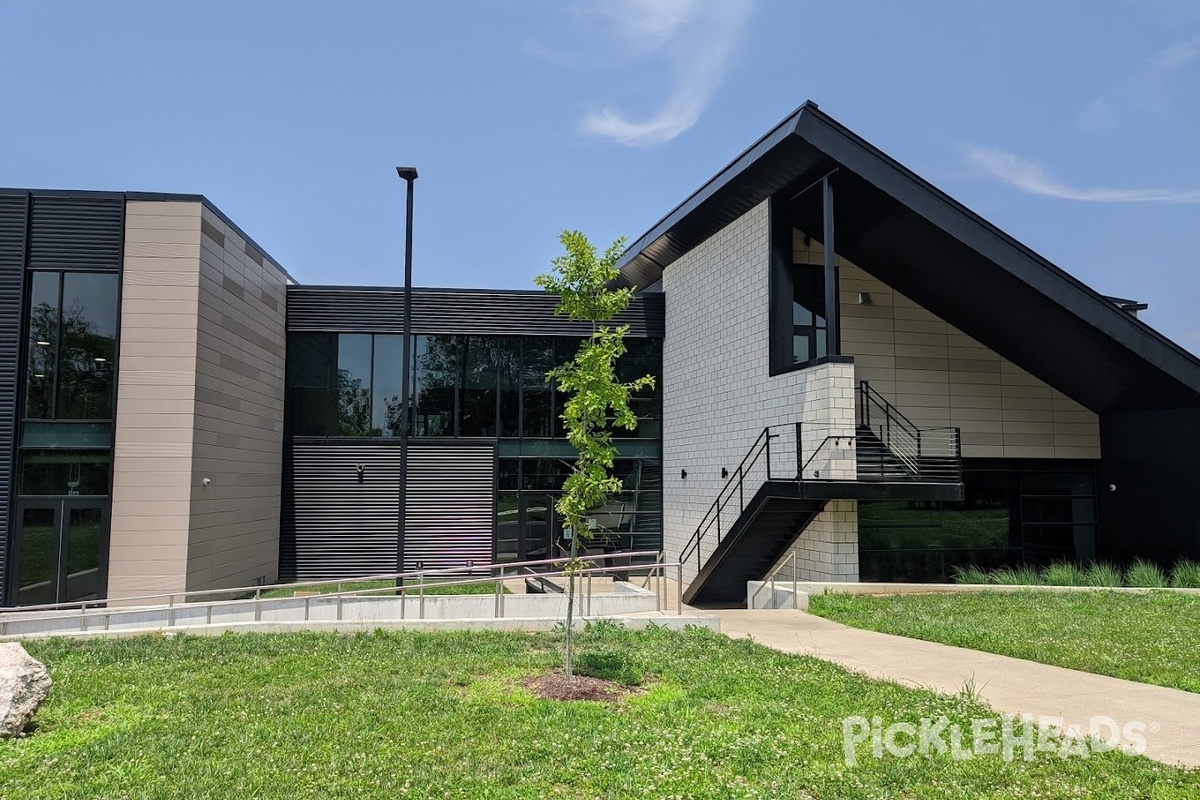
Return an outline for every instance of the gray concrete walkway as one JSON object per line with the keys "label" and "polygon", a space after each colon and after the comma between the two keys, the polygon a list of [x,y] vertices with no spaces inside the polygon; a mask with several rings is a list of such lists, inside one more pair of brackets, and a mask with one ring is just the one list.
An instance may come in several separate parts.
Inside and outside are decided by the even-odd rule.
{"label": "gray concrete walkway", "polygon": [[955,695],[970,681],[980,697],[1000,713],[1062,718],[1065,725],[1078,724],[1085,733],[1092,717],[1105,716],[1122,726],[1130,722],[1145,722],[1146,756],[1164,762],[1200,768],[1200,694],[1164,688],[909,638],[856,629],[801,612],[778,610],[722,610],[706,612],[719,616],[721,632],[732,637],[751,637],[758,643],[785,652],[815,656],[868,676]]}

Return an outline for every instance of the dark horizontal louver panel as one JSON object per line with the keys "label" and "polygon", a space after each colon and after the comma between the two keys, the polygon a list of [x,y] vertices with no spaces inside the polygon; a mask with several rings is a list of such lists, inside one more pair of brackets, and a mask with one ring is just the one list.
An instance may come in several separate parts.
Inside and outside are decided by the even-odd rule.
{"label": "dark horizontal louver panel", "polygon": [[[554,314],[557,298],[542,292],[507,292],[480,290],[443,290],[418,288],[413,291],[413,328],[416,333],[518,335],[588,335],[591,331],[590,323],[574,321]],[[403,330],[404,292],[400,289],[290,286],[287,292],[287,330],[310,331],[399,332]],[[636,297],[628,310],[617,317],[614,324],[629,324],[632,337],[662,337],[665,321],[663,294],[649,294]]]}
{"label": "dark horizontal louver panel", "polygon": [[121,261],[123,228],[123,200],[119,198],[88,198],[73,196],[43,196],[35,194],[33,198],[30,226],[28,268],[33,269],[64,269],[119,270]]}
{"label": "dark horizontal louver panel", "polygon": [[[309,580],[359,577],[396,571],[400,489],[399,448],[351,444],[307,445],[299,444],[292,446],[286,469],[281,532],[281,580]],[[356,468],[357,464],[365,465],[361,483]]]}
{"label": "dark horizontal louver panel", "polygon": [[411,445],[409,455],[409,489],[407,493],[404,552],[404,571],[420,569],[454,569],[492,563],[493,549],[495,451],[492,445],[464,446]]}
{"label": "dark horizontal louver panel", "polygon": [[23,267],[28,199],[25,194],[15,195],[0,195],[0,606],[4,603],[7,554],[10,483],[12,472],[12,441],[18,402],[17,392],[21,335],[21,318],[23,279]]}

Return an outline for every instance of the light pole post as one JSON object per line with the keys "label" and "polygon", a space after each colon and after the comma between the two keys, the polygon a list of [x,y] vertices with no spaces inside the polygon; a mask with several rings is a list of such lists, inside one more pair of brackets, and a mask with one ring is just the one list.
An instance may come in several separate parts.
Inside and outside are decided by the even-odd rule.
{"label": "light pole post", "polygon": [[408,453],[411,420],[410,407],[410,387],[412,368],[412,256],[414,183],[418,175],[414,167],[397,166],[396,171],[399,177],[405,181],[407,186],[404,283],[403,341],[402,352],[403,368],[401,384],[401,426],[400,463],[401,493],[399,508],[399,522],[397,534],[397,553],[396,572],[403,572],[406,531],[406,512]]}

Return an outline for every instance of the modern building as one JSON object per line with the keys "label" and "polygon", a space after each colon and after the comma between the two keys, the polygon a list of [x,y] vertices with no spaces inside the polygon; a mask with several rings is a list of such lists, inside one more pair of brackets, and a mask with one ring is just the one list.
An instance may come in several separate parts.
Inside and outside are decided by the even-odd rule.
{"label": "modern building", "polygon": [[[687,599],[698,603],[743,601],[746,583],[779,568],[808,580],[941,580],[957,565],[1200,557],[1200,521],[1190,500],[1200,486],[1200,360],[1136,318],[1144,304],[1100,295],[936,189],[808,103],[787,118],[651,228],[622,257],[620,284],[640,287],[622,322],[631,326],[624,375],[656,374],[658,386],[633,400],[642,424],[619,444],[625,491],[597,511],[598,548],[654,551],[683,560]],[[563,538],[552,506],[572,458],[557,416],[561,395],[545,376],[589,331],[553,313],[555,299],[539,292],[415,289],[411,330],[404,330],[402,289],[299,285],[251,239],[201,196],[7,190],[0,192],[0,429],[9,444],[0,448],[0,595],[9,605],[108,597],[531,559],[555,553]],[[413,386],[407,481],[400,471],[400,384],[407,367]],[[402,357],[404,335],[413,336],[411,364]]]}

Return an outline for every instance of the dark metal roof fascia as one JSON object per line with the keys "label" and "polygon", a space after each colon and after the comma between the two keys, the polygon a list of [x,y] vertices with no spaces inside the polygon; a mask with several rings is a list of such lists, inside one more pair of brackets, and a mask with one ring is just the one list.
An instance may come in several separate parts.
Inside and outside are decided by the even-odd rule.
{"label": "dark metal roof fascia", "polygon": [[[759,159],[794,133],[796,126],[806,109],[817,109],[816,104],[808,100],[779,123],[690,195],[628,247],[616,266],[623,272],[636,261],[650,261],[661,270],[667,265],[655,262],[642,252],[665,235],[683,219],[688,216],[702,204],[712,198]],[[629,285],[629,281],[618,279],[617,284]]]}
{"label": "dark metal roof fascia", "polygon": [[[985,257],[1071,313],[1200,394],[1200,359],[1138,318],[1120,309],[1098,292],[1043,257],[814,107],[800,119],[795,133],[822,152]],[[1167,357],[1157,359],[1155,350]]]}

